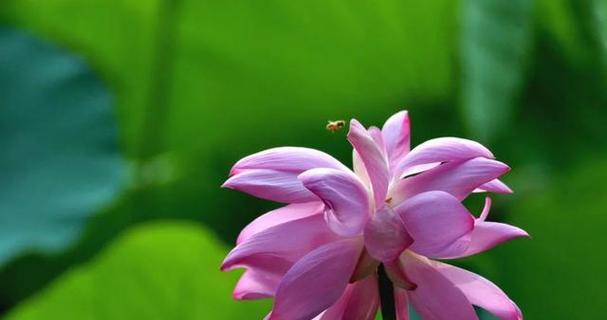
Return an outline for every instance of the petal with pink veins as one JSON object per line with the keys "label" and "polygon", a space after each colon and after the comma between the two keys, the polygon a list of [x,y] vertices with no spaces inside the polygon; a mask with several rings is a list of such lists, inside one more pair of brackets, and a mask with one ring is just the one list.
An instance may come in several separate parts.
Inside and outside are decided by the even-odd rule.
{"label": "petal with pink veins", "polygon": [[238,244],[251,237],[252,235],[274,226],[313,215],[322,213],[325,205],[319,201],[318,202],[300,203],[291,204],[271,211],[258,217],[246,226],[240,233],[236,242]]}
{"label": "petal with pink veins", "polygon": [[365,224],[369,217],[370,213],[369,197],[366,189],[358,177],[352,173],[333,169],[313,169],[302,173],[299,177],[305,187],[318,196],[325,204],[325,217],[330,228],[336,233],[342,236],[353,236],[362,232]]}
{"label": "petal with pink veins", "polygon": [[435,257],[442,259],[452,259],[465,257],[486,251],[502,243],[516,238],[529,236],[527,232],[517,227],[502,223],[492,222],[485,221],[489,213],[491,205],[491,199],[487,196],[485,200],[485,205],[479,218],[475,220],[474,229],[469,235],[469,241],[468,246],[449,251],[445,251]]}
{"label": "petal with pink veins", "polygon": [[480,186],[472,192],[478,193],[481,192],[485,192],[500,193],[509,194],[513,193],[512,189],[511,189],[504,183],[498,179],[495,179],[491,181],[484,184]]}
{"label": "petal with pink veins", "polygon": [[390,174],[386,158],[380,147],[376,143],[368,131],[356,120],[352,119],[350,122],[350,130],[348,134],[348,139],[360,157],[364,165],[372,186],[376,209],[381,208],[384,204],[390,178]]}
{"label": "petal with pink veins", "polygon": [[320,200],[315,195],[305,188],[297,178],[298,174],[296,173],[264,169],[251,169],[242,171],[228,179],[222,186],[223,187],[232,189],[251,194],[256,197],[273,201],[285,203],[299,203],[316,201]]}
{"label": "petal with pink veins", "polygon": [[406,156],[410,149],[410,120],[407,111],[401,111],[390,117],[384,124],[382,128],[382,133],[391,169],[392,169]]}
{"label": "petal with pink veins", "polygon": [[470,236],[470,242],[466,249],[452,251],[451,253],[445,253],[441,254],[436,258],[445,259],[453,259],[465,257],[480,253],[488,250],[500,244],[510,240],[522,237],[529,237],[527,232],[517,227],[502,223],[482,221],[477,220]]}
{"label": "petal with pink veins", "polygon": [[230,270],[236,267],[254,267],[260,263],[264,263],[269,259],[280,259],[286,261],[295,262],[312,250],[319,246],[338,239],[338,236],[328,228],[323,215],[313,215],[300,219],[294,220],[268,228],[252,235],[232,249],[222,264],[222,270]]}
{"label": "petal with pink veins", "polygon": [[371,183],[368,174],[360,157],[356,150],[353,150],[352,157],[352,165],[354,173],[359,177],[365,186],[371,190]]}
{"label": "petal with pink veins", "polygon": [[425,256],[434,257],[447,248],[459,242],[460,239],[472,231],[474,226],[474,218],[462,204],[453,196],[448,193],[441,191],[431,191],[419,194],[405,201],[394,209],[401,219],[408,233],[415,240],[409,249]]}
{"label": "petal with pink veins", "polygon": [[370,126],[367,130],[369,134],[379,148],[382,154],[386,157],[386,161],[388,161],[386,148],[384,142],[382,133],[380,129],[374,126]]}
{"label": "petal with pink veins", "polygon": [[236,285],[233,295],[234,299],[239,300],[250,300],[268,298],[273,297],[284,273],[278,273],[268,272],[265,270],[260,270],[256,268],[252,268],[245,271]]}
{"label": "petal with pink veins", "polygon": [[464,199],[474,190],[487,182],[491,181],[509,171],[511,169],[505,164],[498,161],[481,157],[477,157],[466,161],[457,161],[446,163],[417,175],[399,180],[391,193],[394,203],[399,203],[406,197],[408,198],[420,193],[428,191],[437,190],[448,192],[454,196],[460,201]]}
{"label": "petal with pink veins", "polygon": [[471,304],[475,305],[484,309],[503,320],[523,320],[522,313],[515,303],[498,287],[488,280],[476,274],[460,268],[442,263],[434,262],[434,268],[444,276],[464,294]]}
{"label": "petal with pink veins", "polygon": [[401,258],[402,267],[407,275],[417,286],[415,290],[407,291],[407,294],[413,306],[417,312],[423,319],[442,320],[477,320],[478,318],[473,307],[464,293],[457,287],[444,275],[435,268],[435,262],[420,256],[415,255],[411,253],[406,253]]}
{"label": "petal with pink veins", "polygon": [[399,216],[389,207],[385,207],[374,214],[365,227],[364,234],[365,246],[371,256],[380,261],[392,261],[397,258],[406,248],[412,244],[413,240],[407,233]]}
{"label": "petal with pink veins", "polygon": [[233,175],[243,170],[254,169],[264,169],[295,173],[298,174],[304,171],[315,168],[333,168],[335,169],[349,171],[343,164],[331,156],[321,151],[309,148],[297,147],[279,147],[262,151],[248,156],[238,161],[231,170],[230,174]]}
{"label": "petal with pink veins", "polygon": [[474,141],[460,138],[448,137],[444,137],[429,140],[412,149],[398,165],[395,171],[402,177],[420,172],[419,165],[436,164],[444,162],[465,160],[477,157],[494,158],[493,154],[485,147],[479,143]]}
{"label": "petal with pink veins", "polygon": [[237,162],[230,171],[231,176],[222,186],[245,192],[257,197],[278,202],[291,203],[299,203],[319,200],[305,188],[297,178],[300,173],[313,168],[330,168],[350,172],[350,170],[334,158],[323,152],[314,149],[295,147],[282,147],[265,150],[246,157]]}
{"label": "petal with pink veins", "polygon": [[354,283],[348,285],[344,293],[337,302],[313,320],[357,319],[358,320],[374,320],[379,306],[379,297],[377,280],[376,276],[372,275]]}
{"label": "petal with pink veins", "polygon": [[362,249],[362,244],[359,238],[350,238],[332,242],[319,247],[308,254],[295,263],[291,269],[284,276],[277,290],[274,305],[269,320],[305,320],[314,318],[337,301],[343,293],[353,272]]}

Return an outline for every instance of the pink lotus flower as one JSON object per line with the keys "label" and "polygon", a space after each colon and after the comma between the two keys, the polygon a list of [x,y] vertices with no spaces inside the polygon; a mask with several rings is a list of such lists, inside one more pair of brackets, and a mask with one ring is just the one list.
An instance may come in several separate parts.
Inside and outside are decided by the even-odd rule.
{"label": "pink lotus flower", "polygon": [[374,127],[366,129],[356,120],[351,120],[348,139],[354,148],[354,172],[326,153],[312,149],[293,147],[274,148],[243,158],[234,165],[224,186],[251,194],[257,197],[289,204],[259,217],[243,229],[238,238],[236,247],[229,253],[222,265],[222,271],[244,266],[246,270],[233,292],[236,299],[274,298],[273,309],[268,316],[269,320],[289,319],[374,319],[380,304],[377,280],[377,267],[381,262],[393,284],[398,319],[408,319],[409,303],[425,319],[477,319],[473,305],[483,308],[504,320],[523,319],[520,310],[496,285],[478,275],[431,259],[449,259],[469,256],[489,249],[507,240],[528,235],[525,231],[509,225],[485,221],[491,205],[488,197],[480,218],[475,218],[460,202],[473,192],[511,193],[510,189],[497,178],[509,171],[509,166],[496,160],[490,151],[478,143],[460,138],[439,138],[428,141],[410,150],[410,124],[407,111],[402,111],[389,118],[381,130]]}

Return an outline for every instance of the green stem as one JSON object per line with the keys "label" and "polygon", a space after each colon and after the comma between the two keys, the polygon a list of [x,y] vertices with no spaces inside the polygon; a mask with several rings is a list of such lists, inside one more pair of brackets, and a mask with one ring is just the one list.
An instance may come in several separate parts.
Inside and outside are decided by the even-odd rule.
{"label": "green stem", "polygon": [[393,285],[391,281],[388,277],[385,271],[384,265],[380,264],[378,268],[378,281],[380,297],[380,303],[382,316],[383,320],[396,320],[396,312],[394,296],[394,290]]}

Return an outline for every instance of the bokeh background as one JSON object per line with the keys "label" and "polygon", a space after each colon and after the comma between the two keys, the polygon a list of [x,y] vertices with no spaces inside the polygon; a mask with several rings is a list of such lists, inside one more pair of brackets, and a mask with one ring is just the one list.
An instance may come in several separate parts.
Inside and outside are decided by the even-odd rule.
{"label": "bokeh background", "polygon": [[[607,0],[379,0],[375,1],[321,0],[306,1],[186,0],[2,0],[0,6],[0,316],[9,319],[261,319],[271,302],[232,302],[231,291],[239,272],[219,273],[219,264],[241,228],[255,217],[279,205],[220,188],[232,164],[245,155],[271,147],[288,145],[318,148],[349,164],[351,152],[344,131],[332,134],[323,129],[327,120],[356,118],[368,125],[379,125],[394,112],[408,108],[412,119],[414,145],[437,136],[459,136],[479,140],[514,169],[503,179],[515,190],[515,194],[494,196],[492,219],[514,223],[530,232],[532,240],[517,240],[457,264],[486,276],[502,287],[519,305],[528,319],[602,319],[606,312],[607,142]],[[479,213],[482,195],[466,200],[470,209]]]}

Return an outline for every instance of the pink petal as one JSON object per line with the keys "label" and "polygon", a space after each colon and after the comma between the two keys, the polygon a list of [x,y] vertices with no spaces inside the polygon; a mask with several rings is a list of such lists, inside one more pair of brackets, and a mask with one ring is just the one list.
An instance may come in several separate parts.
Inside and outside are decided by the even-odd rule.
{"label": "pink petal", "polygon": [[485,201],[485,205],[479,218],[475,220],[474,229],[469,235],[469,241],[468,245],[449,252],[446,251],[442,253],[439,258],[444,259],[451,259],[464,257],[476,254],[490,249],[502,243],[516,238],[529,236],[527,232],[519,228],[507,224],[494,222],[487,222],[485,220],[489,213],[491,205],[491,200],[488,196]]}
{"label": "pink petal", "polygon": [[397,258],[406,248],[412,244],[413,240],[407,233],[400,218],[390,207],[385,207],[377,212],[375,214],[366,225],[364,233],[365,246],[369,254],[374,258],[380,261],[391,261]]}
{"label": "pink petal", "polygon": [[425,256],[433,257],[454,244],[462,237],[472,231],[474,224],[474,218],[468,211],[454,196],[442,191],[432,191],[419,194],[407,200],[393,210],[400,216],[408,233],[414,241],[410,249]]}
{"label": "pink petal", "polygon": [[466,296],[451,281],[435,268],[435,262],[429,260],[423,257],[408,253],[401,257],[402,265],[406,274],[413,282],[417,284],[417,289],[407,292],[409,298],[415,309],[423,319],[442,320],[474,320],[478,319],[474,309]]}
{"label": "pink petal", "polygon": [[374,320],[379,306],[379,297],[377,279],[374,275],[348,285],[344,293],[339,300],[315,319],[316,320],[354,319],[357,320]]}
{"label": "pink petal", "polygon": [[465,257],[486,251],[504,242],[521,237],[529,237],[527,232],[517,227],[502,223],[492,222],[477,221],[470,236],[471,240],[466,250],[458,250],[458,252],[453,252],[449,254],[442,254],[441,259],[451,259]]}
{"label": "pink petal", "polygon": [[360,178],[364,185],[370,189],[371,185],[371,183],[368,174],[360,157],[356,150],[353,150],[352,156],[353,160],[353,170],[356,175]]}
{"label": "pink petal", "polygon": [[489,214],[491,208],[492,202],[491,198],[489,197],[485,197],[485,199],[484,206],[480,215],[477,221],[485,221]]}
{"label": "pink petal", "polygon": [[252,235],[232,249],[224,261],[222,266],[222,270],[229,270],[239,266],[252,267],[259,267],[260,263],[264,265],[277,259],[284,261],[295,262],[303,256],[320,245],[333,241],[338,238],[327,226],[323,216],[321,215],[313,215],[300,219],[294,220],[268,228]]}
{"label": "pink petal", "polygon": [[401,111],[390,117],[385,123],[382,129],[382,132],[391,169],[403,159],[410,150],[410,120],[407,111]]}
{"label": "pink petal", "polygon": [[245,227],[240,233],[237,239],[237,244],[241,243],[252,236],[252,235],[267,229],[276,225],[282,224],[286,222],[303,218],[313,215],[322,213],[325,205],[319,201],[317,202],[313,202],[297,204],[291,204],[271,211],[258,217]]}
{"label": "pink petal", "polygon": [[358,238],[352,238],[335,241],[322,246],[312,251],[297,262],[285,275],[277,291],[274,306],[269,320],[279,320],[283,319],[294,320],[307,320],[313,318],[335,303],[343,293],[353,272],[362,248],[362,244]]}
{"label": "pink petal", "polygon": [[315,195],[305,188],[297,178],[297,173],[263,169],[250,169],[241,171],[228,179],[222,186],[228,188],[248,193],[259,198],[286,203],[300,203],[320,200]]}
{"label": "pink petal", "polygon": [[223,187],[234,189],[248,193],[260,198],[279,202],[292,203],[308,202],[318,200],[315,196],[305,189],[297,177],[300,173],[313,168],[332,168],[349,172],[350,170],[334,158],[323,152],[314,149],[295,147],[283,147],[270,149],[245,157],[235,164],[230,173],[232,177],[225,182]]}
{"label": "pink petal", "polygon": [[395,288],[399,288],[404,289],[410,291],[415,290],[417,286],[407,275],[402,268],[400,259],[389,262],[384,262],[383,264],[385,268],[386,273],[388,277],[392,282]]}
{"label": "pink petal", "polygon": [[300,147],[278,147],[259,152],[246,157],[238,161],[233,167],[231,171],[231,176],[243,170],[252,169],[266,169],[293,173],[298,174],[304,171],[314,168],[331,168],[348,171],[350,170],[337,160],[324,152],[313,149]]}
{"label": "pink petal", "polygon": [[454,196],[459,200],[463,200],[476,188],[502,175],[511,169],[508,166],[498,161],[481,157],[477,157],[466,161],[456,161],[443,164],[435,168],[417,175],[400,180],[396,185],[391,193],[393,199],[393,203],[399,203],[406,197],[411,197],[417,194],[428,191],[437,190],[448,192]]}
{"label": "pink petal", "polygon": [[507,185],[498,179],[495,179],[491,181],[484,184],[480,186],[472,192],[483,192],[504,193],[509,194],[514,192],[507,186]]}
{"label": "pink petal", "polygon": [[367,130],[356,120],[352,119],[350,122],[350,130],[348,134],[348,139],[360,157],[364,165],[372,185],[375,203],[376,208],[383,206],[387,191],[390,178],[390,175],[387,162],[385,157],[379,146],[375,142]]}
{"label": "pink petal", "polygon": [[[377,127],[372,126],[367,129],[369,134],[382,153],[385,157],[387,156],[386,149],[381,130]],[[387,157],[386,160],[387,162]]]}
{"label": "pink petal", "polygon": [[363,248],[363,251],[360,256],[355,269],[351,278],[350,282],[358,281],[367,277],[375,273],[380,263],[379,261],[370,256],[367,250]]}
{"label": "pink petal", "polygon": [[485,309],[493,314],[503,320],[523,320],[522,313],[515,303],[498,287],[488,280],[478,275],[463,269],[441,263],[436,263],[434,268],[455,285],[458,289],[462,291],[471,304],[478,306]]}
{"label": "pink petal", "polygon": [[233,295],[234,299],[239,300],[249,300],[273,297],[284,273],[280,274],[267,272],[253,268],[254,269],[249,269],[242,275],[235,288]]}
{"label": "pink petal", "polygon": [[419,172],[417,168],[420,165],[439,163],[444,162],[465,160],[478,157],[494,158],[493,154],[486,148],[477,142],[465,139],[449,137],[443,137],[429,140],[419,145],[409,152],[403,160],[399,164],[395,171],[399,173],[401,177],[409,175],[415,171]]}
{"label": "pink petal", "polygon": [[322,199],[326,207],[325,214],[329,227],[336,233],[343,236],[352,236],[358,234],[362,231],[370,213],[370,208],[367,190],[359,179],[353,173],[332,169],[313,169],[302,173],[299,177],[305,187]]}
{"label": "pink petal", "polygon": [[394,291],[395,301],[395,305],[397,316],[397,320],[409,320],[409,303],[408,299],[407,290],[402,289],[395,286]]}

